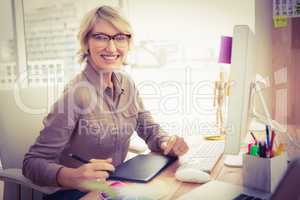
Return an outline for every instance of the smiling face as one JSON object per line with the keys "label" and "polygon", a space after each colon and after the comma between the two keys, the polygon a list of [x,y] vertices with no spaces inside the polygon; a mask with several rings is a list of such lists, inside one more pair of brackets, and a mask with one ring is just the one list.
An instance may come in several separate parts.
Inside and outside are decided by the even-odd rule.
{"label": "smiling face", "polygon": [[120,42],[117,46],[113,39],[106,41],[105,42],[105,38],[101,38],[101,34],[110,36],[114,36],[121,33],[120,31],[115,28],[112,24],[104,20],[100,19],[96,23],[91,32],[88,41],[88,48],[90,56],[90,60],[94,66],[100,69],[110,70],[111,69],[119,69],[122,64],[126,58],[129,48],[129,43],[127,40],[120,45]]}

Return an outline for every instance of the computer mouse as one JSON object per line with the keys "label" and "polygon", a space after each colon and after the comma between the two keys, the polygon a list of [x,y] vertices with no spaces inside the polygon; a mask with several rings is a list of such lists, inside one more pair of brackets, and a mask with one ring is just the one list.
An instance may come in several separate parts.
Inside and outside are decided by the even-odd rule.
{"label": "computer mouse", "polygon": [[176,179],[183,182],[200,183],[205,183],[209,181],[210,181],[210,175],[207,173],[201,170],[194,168],[196,167],[188,166],[181,166],[176,170],[175,177]]}

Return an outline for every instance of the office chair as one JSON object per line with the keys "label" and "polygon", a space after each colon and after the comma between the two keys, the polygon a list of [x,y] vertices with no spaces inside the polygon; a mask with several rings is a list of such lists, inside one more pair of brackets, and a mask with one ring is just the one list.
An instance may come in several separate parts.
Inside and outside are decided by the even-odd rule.
{"label": "office chair", "polygon": [[[50,194],[60,189],[55,187],[41,187],[32,183],[31,181],[22,175],[22,165],[24,156],[39,134],[42,127],[42,122],[43,118],[48,112],[47,107],[55,100],[49,93],[49,88],[43,87],[37,88],[22,88],[17,91],[14,89],[4,90],[0,90],[0,156],[3,169],[0,169],[0,180],[4,180],[4,200],[41,200],[44,194]],[[45,108],[42,112],[41,108]]]}

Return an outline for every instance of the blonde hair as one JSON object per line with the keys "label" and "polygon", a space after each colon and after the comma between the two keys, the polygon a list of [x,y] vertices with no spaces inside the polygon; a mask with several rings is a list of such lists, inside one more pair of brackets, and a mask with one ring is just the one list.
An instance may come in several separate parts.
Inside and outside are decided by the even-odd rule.
{"label": "blonde hair", "polygon": [[[113,8],[109,6],[100,6],[102,7],[95,8],[88,12],[81,21],[80,28],[77,38],[78,38],[80,44],[80,48],[78,52],[79,60],[79,64],[83,63],[86,59],[88,55],[88,38],[91,31],[95,25],[98,21],[99,19],[104,20],[110,23],[117,29],[121,32],[127,34],[133,34],[131,26],[124,16],[122,16],[118,10]],[[132,45],[132,36],[129,41],[129,49]]]}

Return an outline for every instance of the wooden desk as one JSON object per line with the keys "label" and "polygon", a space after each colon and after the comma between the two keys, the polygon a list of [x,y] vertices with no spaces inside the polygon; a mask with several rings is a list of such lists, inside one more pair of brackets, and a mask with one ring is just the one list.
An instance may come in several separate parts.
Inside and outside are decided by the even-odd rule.
{"label": "wooden desk", "polygon": [[[166,195],[162,200],[175,200],[184,194],[201,185],[202,184],[188,183],[181,182],[175,179],[175,174],[176,170],[179,166],[178,160],[162,172],[160,174],[147,184],[147,186],[154,188],[158,191],[163,189]],[[223,161],[223,156],[218,162],[211,174],[211,179],[218,180],[235,184],[242,185],[242,168],[236,168],[224,166]],[[291,153],[294,157],[298,155],[299,157],[299,150],[296,152]],[[87,198],[88,200],[92,199],[95,200],[94,198]],[[196,141],[195,139],[191,141]],[[290,151],[290,149],[287,150]]]}
{"label": "wooden desk", "polygon": [[[177,168],[179,166],[178,161],[170,166],[165,170],[157,177],[153,179],[149,184],[150,188],[152,184],[155,188],[155,185],[161,183],[159,182],[167,183],[167,187],[168,193],[168,195],[162,199],[165,200],[174,200],[184,194],[201,185],[202,184],[188,183],[181,182],[177,180],[176,180],[174,176]],[[224,166],[223,162],[223,158],[221,158],[218,162],[211,174],[212,179],[216,179],[219,180],[236,184],[242,184],[241,175],[241,168],[233,168]]]}
{"label": "wooden desk", "polygon": [[[180,165],[176,162],[164,171],[149,184],[153,184],[157,181],[163,181],[167,183],[170,189],[169,194],[162,200],[174,200],[184,194],[201,185],[201,184],[184,183],[176,180],[174,176],[177,168]],[[213,170],[211,175],[212,179],[228,182],[239,185],[242,185],[242,168],[227,167],[223,163],[223,158],[221,158]],[[294,141],[300,144],[300,128],[293,126],[289,126],[289,132]],[[293,145],[289,145],[287,150],[289,155],[289,160],[300,156],[300,150]],[[281,137],[285,137],[283,134]]]}
{"label": "wooden desk", "polygon": [[[167,195],[162,200],[174,200],[184,194],[201,185],[202,184],[196,183],[186,183],[179,181],[175,179],[175,174],[176,170],[179,166],[179,161],[177,161],[162,172],[160,174],[147,184],[150,187],[157,189],[159,193],[159,189],[166,190]],[[228,167],[224,166],[223,162],[223,158],[222,156],[216,165],[213,170],[211,174],[211,179],[223,181],[241,185],[242,183],[241,175],[242,175],[242,168],[236,168]],[[201,142],[201,138],[198,136],[189,136],[191,137],[185,138],[190,148],[195,148]],[[164,191],[161,192],[164,193]]]}

